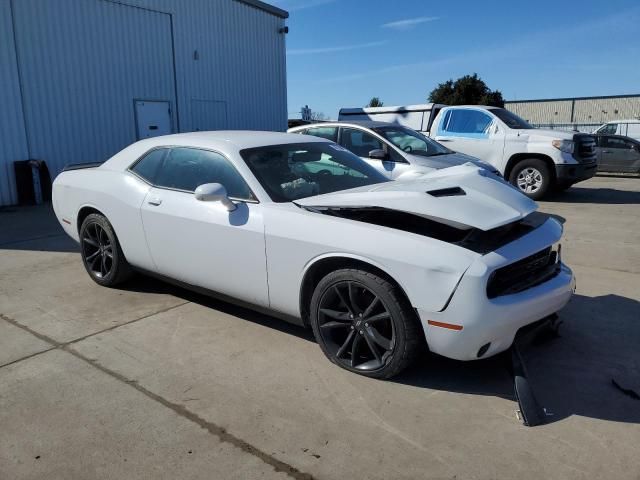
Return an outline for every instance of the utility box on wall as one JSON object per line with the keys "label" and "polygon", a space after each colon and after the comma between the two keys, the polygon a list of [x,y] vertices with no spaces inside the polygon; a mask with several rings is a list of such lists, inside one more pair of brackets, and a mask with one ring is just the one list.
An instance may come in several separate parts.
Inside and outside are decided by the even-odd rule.
{"label": "utility box on wall", "polygon": [[257,0],[71,0],[0,0],[0,106],[0,205],[15,204],[18,200],[14,162],[29,158],[44,159],[53,179],[67,164],[103,161],[136,140],[171,133],[208,129],[248,129],[285,131],[287,124],[285,41],[282,31],[288,13]]}

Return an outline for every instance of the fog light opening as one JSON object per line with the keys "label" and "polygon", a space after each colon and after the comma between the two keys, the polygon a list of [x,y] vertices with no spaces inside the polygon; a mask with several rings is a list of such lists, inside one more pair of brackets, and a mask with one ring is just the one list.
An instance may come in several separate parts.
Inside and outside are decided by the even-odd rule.
{"label": "fog light opening", "polygon": [[477,358],[479,358],[481,357],[487,352],[491,345],[491,342],[490,342],[480,347],[480,348],[477,353]]}

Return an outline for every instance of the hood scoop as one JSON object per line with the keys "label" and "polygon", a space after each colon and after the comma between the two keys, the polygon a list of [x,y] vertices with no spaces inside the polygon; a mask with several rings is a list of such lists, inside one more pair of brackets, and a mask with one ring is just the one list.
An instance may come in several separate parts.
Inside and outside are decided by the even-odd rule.
{"label": "hood scoop", "polygon": [[427,191],[426,193],[434,197],[462,196],[467,194],[462,188],[458,187],[451,187],[449,188],[445,188]]}
{"label": "hood scoop", "polygon": [[537,204],[521,193],[516,188],[472,165],[463,165],[439,170],[422,176],[418,179],[409,181],[399,180],[304,198],[293,202],[300,206],[318,208],[322,207],[355,209],[376,207],[416,215],[460,229],[476,228],[487,231],[522,219],[537,209]]}

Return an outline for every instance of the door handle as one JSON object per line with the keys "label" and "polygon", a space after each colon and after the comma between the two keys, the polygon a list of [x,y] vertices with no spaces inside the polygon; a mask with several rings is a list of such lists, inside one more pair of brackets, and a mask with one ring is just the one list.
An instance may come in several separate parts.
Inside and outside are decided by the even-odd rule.
{"label": "door handle", "polygon": [[440,138],[442,139],[438,139],[435,141],[442,142],[450,142],[451,140],[452,139]]}
{"label": "door handle", "polygon": [[157,197],[153,197],[148,200],[147,203],[154,206],[158,206],[162,203],[162,199],[161,199]]}
{"label": "door handle", "polygon": [[608,150],[603,150],[602,153],[612,153]]}

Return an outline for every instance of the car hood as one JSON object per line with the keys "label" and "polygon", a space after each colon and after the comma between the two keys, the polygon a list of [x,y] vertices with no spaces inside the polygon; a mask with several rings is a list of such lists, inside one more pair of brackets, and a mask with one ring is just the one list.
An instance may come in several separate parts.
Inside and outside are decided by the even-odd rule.
{"label": "car hood", "polygon": [[469,164],[436,171],[426,174],[415,180],[389,182],[296,200],[294,203],[300,206],[312,208],[369,208],[374,207],[400,211],[424,217],[459,228],[477,228],[483,230],[490,230],[522,219],[537,209],[537,204],[507,183],[490,175],[484,170]]}
{"label": "car hood", "polygon": [[497,171],[493,166],[488,163],[466,154],[453,152],[453,153],[445,155],[440,155],[427,157],[413,154],[407,154],[412,164],[424,167],[428,167],[436,169],[441,169],[461,165],[468,163],[472,163],[477,166],[493,172]]}
{"label": "car hood", "polygon": [[520,136],[539,137],[549,138],[563,140],[573,140],[574,133],[565,131],[548,129],[539,129],[535,128],[533,129],[528,129],[516,130]]}

